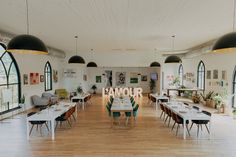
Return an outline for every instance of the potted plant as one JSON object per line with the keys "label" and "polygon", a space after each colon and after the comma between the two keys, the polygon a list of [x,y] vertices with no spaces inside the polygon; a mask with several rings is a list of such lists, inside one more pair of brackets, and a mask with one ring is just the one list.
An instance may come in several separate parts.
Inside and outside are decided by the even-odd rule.
{"label": "potted plant", "polygon": [[20,99],[20,103],[23,104],[25,103],[25,98],[24,93]]}
{"label": "potted plant", "polygon": [[222,104],[222,100],[223,100],[221,95],[217,93],[213,98],[213,101],[214,99],[216,106],[217,111],[218,109],[218,113],[222,112],[221,111],[220,112]]}
{"label": "potted plant", "polygon": [[93,90],[93,94],[96,94],[96,89],[97,89],[96,85],[94,85],[90,88]]}
{"label": "potted plant", "polygon": [[236,119],[236,108],[233,108],[232,112],[233,114],[233,118]]}
{"label": "potted plant", "polygon": [[196,93],[192,96],[192,101],[195,103],[199,103],[201,98],[200,99],[200,95]]}
{"label": "potted plant", "polygon": [[209,91],[207,94],[201,93],[200,94],[203,101],[203,105],[204,103],[205,105],[210,107],[215,108],[215,102],[213,101],[214,93],[213,91]]}
{"label": "potted plant", "polygon": [[84,93],[83,92],[83,90],[81,86],[78,86],[77,89],[78,94]]}
{"label": "potted plant", "polygon": [[156,85],[156,84],[155,80],[151,79],[149,83],[149,85],[151,93],[154,93]]}
{"label": "potted plant", "polygon": [[177,88],[179,88],[180,84],[180,78],[178,76],[174,78],[171,84],[172,85],[176,87]]}

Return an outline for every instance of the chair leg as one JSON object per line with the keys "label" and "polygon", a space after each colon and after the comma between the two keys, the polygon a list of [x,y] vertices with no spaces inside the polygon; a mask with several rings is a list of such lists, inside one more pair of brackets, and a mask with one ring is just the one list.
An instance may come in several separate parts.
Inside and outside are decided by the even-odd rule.
{"label": "chair leg", "polygon": [[42,137],[42,128],[41,130],[42,126],[42,123],[39,128],[40,134]]}
{"label": "chair leg", "polygon": [[72,127],[70,122],[68,118],[67,123],[68,123],[70,127]]}
{"label": "chair leg", "polygon": [[199,124],[197,124],[197,138],[199,134]]}
{"label": "chair leg", "polygon": [[171,130],[173,131],[174,127],[176,123],[175,121],[174,123]]}
{"label": "chair leg", "polygon": [[200,123],[201,128],[201,132],[203,130],[202,127],[202,125]]}
{"label": "chair leg", "polygon": [[176,136],[177,136],[179,127],[179,124],[178,124],[176,132]]}
{"label": "chair leg", "polygon": [[60,121],[60,129],[62,126],[62,121]]}
{"label": "chair leg", "polygon": [[210,134],[210,132],[207,126],[207,124],[205,124],[205,126],[209,134]]}
{"label": "chair leg", "polygon": [[194,123],[192,123],[190,129],[191,130]]}
{"label": "chair leg", "polygon": [[31,126],[33,127],[31,127],[29,135],[31,135],[34,125]]}
{"label": "chair leg", "polygon": [[49,133],[49,129],[47,123],[45,123],[45,125]]}
{"label": "chair leg", "polygon": [[75,115],[73,113],[72,116],[75,121],[76,121]]}
{"label": "chair leg", "polygon": [[162,110],[160,117],[161,120],[163,113],[163,112]]}
{"label": "chair leg", "polygon": [[171,117],[169,117],[168,127],[169,127],[171,119]]}
{"label": "chair leg", "polygon": [[189,135],[190,137],[190,132],[187,124],[186,123],[186,128]]}
{"label": "chair leg", "polygon": [[55,130],[56,130],[58,125],[58,121],[56,121],[56,123]]}
{"label": "chair leg", "polygon": [[168,115],[167,115],[165,120],[165,124],[168,118]]}
{"label": "chair leg", "polygon": [[129,116],[128,118],[127,116],[126,121],[126,127],[128,124]]}

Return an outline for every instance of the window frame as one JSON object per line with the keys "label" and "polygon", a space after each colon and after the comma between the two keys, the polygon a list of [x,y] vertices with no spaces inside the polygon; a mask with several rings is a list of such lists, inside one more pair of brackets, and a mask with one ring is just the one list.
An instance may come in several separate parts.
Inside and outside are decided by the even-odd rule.
{"label": "window frame", "polygon": [[[51,91],[52,89],[52,69],[51,65],[49,61],[47,61],[44,67],[44,85],[45,91]],[[48,88],[47,84],[48,86],[48,82],[46,81],[51,81],[49,83],[49,88]],[[47,74],[49,74],[49,80],[47,78]],[[47,71],[47,67],[49,67],[49,71]]]}
{"label": "window frame", "polygon": [[[0,43],[0,45],[4,50],[5,48],[5,52],[0,56],[0,62],[2,63],[5,73],[7,80],[6,84],[0,84],[0,86],[6,86],[8,88],[10,86],[17,85],[18,87],[18,106],[13,108],[10,108],[8,103],[7,109],[8,108],[9,109],[0,112],[0,115],[13,111],[19,108],[20,108],[19,104],[21,97],[21,78],[19,67],[14,57],[11,52],[6,51],[6,46],[2,43]],[[12,65],[14,65],[16,70],[17,80],[18,80],[17,83],[9,83],[10,72],[12,67]],[[6,53],[10,56],[11,60],[12,60],[8,68],[7,70],[5,64],[2,59],[3,57]]]}
{"label": "window frame", "polygon": [[181,63],[179,66],[178,73],[180,79],[181,77],[180,83],[182,87],[183,85],[183,78],[184,72],[183,65]]}
{"label": "window frame", "polygon": [[[206,70],[204,62],[201,60],[198,65],[197,72],[197,87],[202,90],[204,91],[205,89],[205,70],[206,72],[205,68]],[[199,78],[200,73],[203,74],[202,78],[203,78],[202,82],[203,80],[203,88],[200,88],[199,85],[200,83],[199,80],[200,82]],[[200,69],[202,65],[203,69],[203,70]]]}

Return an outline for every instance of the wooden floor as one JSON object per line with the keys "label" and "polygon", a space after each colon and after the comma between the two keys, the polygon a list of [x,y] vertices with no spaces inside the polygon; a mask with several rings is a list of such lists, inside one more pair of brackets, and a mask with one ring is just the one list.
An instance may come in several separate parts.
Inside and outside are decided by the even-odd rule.
{"label": "wooden floor", "polygon": [[[92,99],[93,104],[89,106],[83,111],[79,111],[78,116],[78,121],[74,123],[72,128],[61,128],[56,131],[56,140],[51,142],[50,135],[47,133],[46,128],[43,128],[43,137],[35,129],[32,134],[30,141],[26,141],[26,132],[25,115],[18,115],[12,119],[8,119],[0,123],[0,156],[3,157],[73,157],[143,157],[163,157],[167,156],[174,157],[223,157],[235,157],[236,151],[236,121],[232,117],[213,114],[212,139],[209,140],[206,130],[202,131],[202,135],[198,140],[196,137],[196,126],[191,131],[191,136],[186,140],[182,140],[182,129],[181,127],[178,137],[175,136],[175,131],[171,132],[171,129],[167,127],[159,117],[159,112],[156,112],[153,106],[147,105],[146,98],[139,100],[140,108],[138,118],[135,127],[131,128],[127,128],[123,126],[112,129],[110,124],[110,120],[105,109],[105,102],[101,97],[97,96]],[[121,121],[121,125],[123,125],[125,121]]]}

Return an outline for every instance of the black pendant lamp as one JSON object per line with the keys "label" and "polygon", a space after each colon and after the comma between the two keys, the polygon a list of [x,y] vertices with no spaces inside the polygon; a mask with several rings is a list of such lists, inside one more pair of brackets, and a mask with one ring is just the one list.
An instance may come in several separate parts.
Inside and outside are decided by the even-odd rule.
{"label": "black pendant lamp", "polygon": [[178,56],[172,55],[170,56],[168,56],[165,61],[165,63],[181,63],[182,62],[180,58]]}
{"label": "black pendant lamp", "polygon": [[97,64],[94,62],[89,62],[87,65],[87,67],[97,67]]}
{"label": "black pendant lamp", "polygon": [[[92,61],[88,63],[87,66],[88,67],[97,67],[97,64],[94,62]],[[93,55],[92,52],[93,54],[93,49],[91,49],[91,56]],[[92,56],[91,58],[93,58]]]}
{"label": "black pendant lamp", "polygon": [[78,36],[75,36],[76,42],[76,55],[71,57],[68,61],[69,64],[74,64],[72,63],[81,64],[85,64],[85,60],[81,57],[77,55],[77,42]]}
{"label": "black pendant lamp", "polygon": [[47,48],[43,42],[38,38],[32,35],[29,35],[29,23],[28,0],[26,0],[26,4],[27,22],[27,34],[20,35],[15,37],[11,40],[10,41],[7,46],[7,51],[10,52],[17,53],[34,54],[48,54],[48,52]]}
{"label": "black pendant lamp", "polygon": [[232,52],[236,52],[236,32],[234,32],[235,30],[235,18],[236,4],[236,0],[234,0],[234,6],[233,23],[233,32],[229,33],[225,35],[224,35],[217,40],[212,49],[212,51],[217,53]]}
{"label": "black pendant lamp", "polygon": [[152,62],[150,65],[150,67],[160,67],[161,66],[160,63],[156,62]]}

